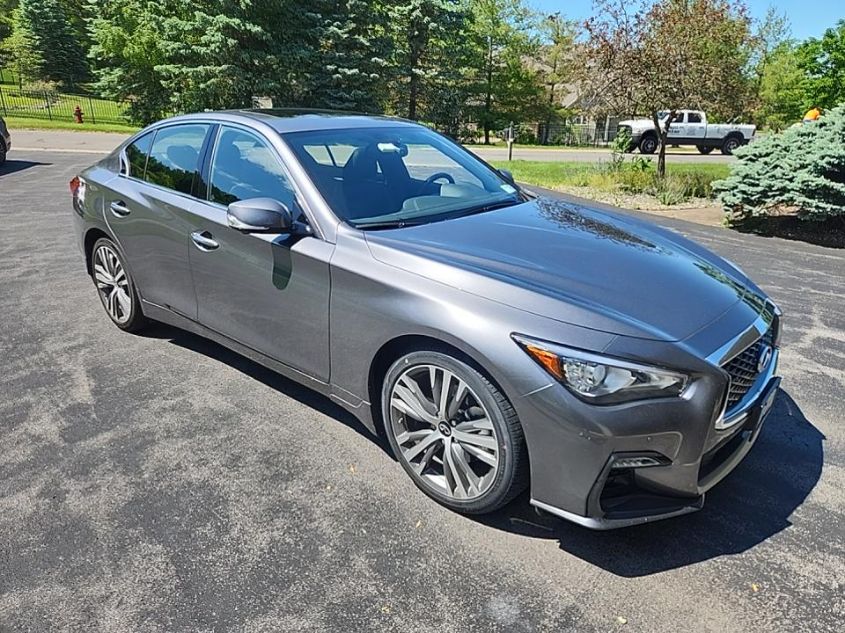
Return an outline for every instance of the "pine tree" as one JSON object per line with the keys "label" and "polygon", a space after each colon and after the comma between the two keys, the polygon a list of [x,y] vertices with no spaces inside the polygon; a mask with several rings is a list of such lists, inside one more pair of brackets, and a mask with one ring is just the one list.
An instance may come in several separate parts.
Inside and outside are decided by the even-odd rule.
{"label": "pine tree", "polygon": [[85,53],[75,37],[63,7],[59,0],[21,0],[14,17],[14,28],[22,42],[26,42],[30,55],[38,60],[36,72],[39,79],[59,82],[69,87],[73,88],[86,79],[88,71]]}
{"label": "pine tree", "polygon": [[713,183],[713,189],[725,209],[729,223],[734,224],[784,209],[794,209],[800,218],[819,221],[834,217],[845,217],[845,104],[834,109],[814,123],[792,127],[780,134],[771,134],[737,151],[738,160],[734,163],[729,178]]}
{"label": "pine tree", "polygon": [[387,84],[388,60],[391,54],[391,42],[388,36],[388,12],[384,3],[365,0],[317,0],[312,6],[312,14],[317,23],[315,34],[318,40],[311,58],[307,76],[304,80],[305,97],[313,107],[370,112],[379,112],[383,110],[389,88]]}

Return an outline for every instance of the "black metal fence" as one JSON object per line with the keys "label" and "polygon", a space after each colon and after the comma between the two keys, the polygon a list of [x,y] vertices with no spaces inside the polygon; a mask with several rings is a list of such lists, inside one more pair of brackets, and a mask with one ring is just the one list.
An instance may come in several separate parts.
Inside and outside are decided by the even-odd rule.
{"label": "black metal fence", "polygon": [[618,132],[618,120],[612,119],[588,123],[554,123],[548,126],[543,123],[537,124],[537,142],[548,145],[556,145],[590,147],[607,146],[614,140]]}
{"label": "black metal fence", "polygon": [[93,124],[127,124],[126,112],[129,104],[106,100],[91,96],[38,90],[21,90],[7,84],[0,86],[0,115],[11,117],[19,117],[60,121],[77,122],[77,107],[81,113],[82,122]]}

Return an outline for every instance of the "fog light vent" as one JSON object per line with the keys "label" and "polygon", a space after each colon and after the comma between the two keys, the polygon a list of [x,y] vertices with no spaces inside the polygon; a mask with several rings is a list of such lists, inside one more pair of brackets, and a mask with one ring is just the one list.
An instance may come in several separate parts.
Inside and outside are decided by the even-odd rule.
{"label": "fog light vent", "polygon": [[658,457],[650,456],[632,456],[628,457],[624,456],[618,456],[620,457],[615,457],[611,468],[615,470],[618,469],[641,468],[660,466],[665,465],[669,461],[659,459]]}

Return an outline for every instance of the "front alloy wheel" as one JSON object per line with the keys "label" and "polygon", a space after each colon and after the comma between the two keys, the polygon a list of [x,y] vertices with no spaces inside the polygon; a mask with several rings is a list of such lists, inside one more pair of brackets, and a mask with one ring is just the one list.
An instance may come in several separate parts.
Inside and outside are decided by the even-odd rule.
{"label": "front alloy wheel", "polygon": [[431,497],[449,507],[467,513],[489,512],[505,504],[524,488],[526,459],[521,427],[515,413],[506,399],[485,377],[461,361],[437,352],[414,352],[397,361],[388,373],[383,394],[383,408],[386,431],[394,454],[419,487]]}

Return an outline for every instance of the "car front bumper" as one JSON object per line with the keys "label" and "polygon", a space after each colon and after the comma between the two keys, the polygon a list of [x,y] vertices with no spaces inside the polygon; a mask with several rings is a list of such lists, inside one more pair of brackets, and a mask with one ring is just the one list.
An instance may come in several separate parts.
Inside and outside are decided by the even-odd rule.
{"label": "car front bumper", "polygon": [[[665,363],[669,366],[690,368],[692,385],[682,397],[599,407],[581,402],[556,382],[519,399],[514,403],[524,427],[531,461],[531,503],[544,511],[592,529],[603,530],[629,526],[687,514],[703,508],[705,493],[732,472],[752,448],[776,397],[781,378],[776,377],[779,352],[776,346],[768,365],[759,373],[744,398],[724,417],[725,396],[730,380],[724,368],[724,348],[686,365]],[[737,339],[741,347],[769,331],[751,328]],[[779,329],[779,317],[770,327]]]}

